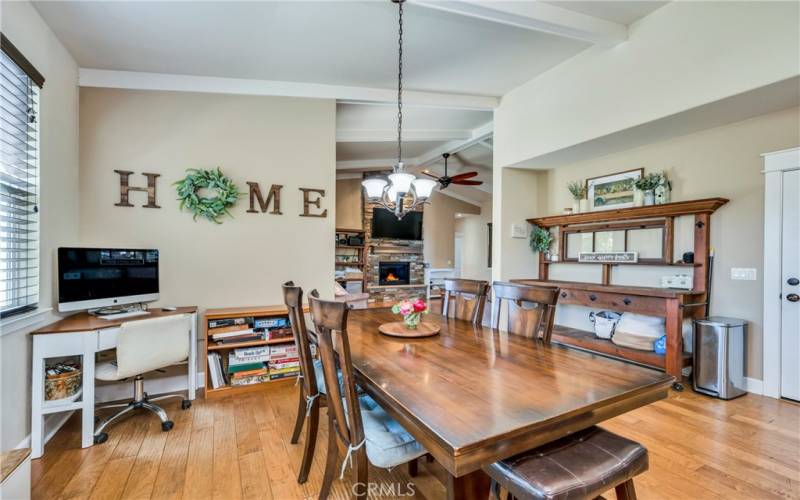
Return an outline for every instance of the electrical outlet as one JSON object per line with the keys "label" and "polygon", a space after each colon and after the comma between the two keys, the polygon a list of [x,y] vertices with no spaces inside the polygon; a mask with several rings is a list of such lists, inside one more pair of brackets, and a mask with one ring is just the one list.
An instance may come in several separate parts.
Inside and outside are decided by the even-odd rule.
{"label": "electrical outlet", "polygon": [[731,268],[731,280],[748,280],[752,281],[757,279],[757,270],[754,268]]}
{"label": "electrical outlet", "polygon": [[527,229],[527,225],[512,223],[511,228],[511,238],[520,238],[522,239],[527,238],[528,234]]}

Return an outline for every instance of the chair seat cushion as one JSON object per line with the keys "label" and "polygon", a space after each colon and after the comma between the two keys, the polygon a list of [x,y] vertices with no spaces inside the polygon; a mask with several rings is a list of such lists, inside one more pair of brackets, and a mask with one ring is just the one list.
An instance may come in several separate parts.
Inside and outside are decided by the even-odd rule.
{"label": "chair seat cushion", "polygon": [[126,377],[118,377],[118,368],[115,362],[104,362],[96,365],[95,368],[95,378],[100,380],[109,381],[116,381]]}
{"label": "chair seat cushion", "polygon": [[556,441],[490,465],[484,469],[493,479],[518,499],[539,500],[585,498],[593,498],[648,469],[648,457],[646,448],[637,443],[597,427],[591,427]]}
{"label": "chair seat cushion", "polygon": [[425,454],[425,449],[395,420],[391,417],[369,396],[365,395],[359,398],[360,406],[366,441],[366,450],[369,461],[374,465],[381,468],[390,468],[408,462]]}

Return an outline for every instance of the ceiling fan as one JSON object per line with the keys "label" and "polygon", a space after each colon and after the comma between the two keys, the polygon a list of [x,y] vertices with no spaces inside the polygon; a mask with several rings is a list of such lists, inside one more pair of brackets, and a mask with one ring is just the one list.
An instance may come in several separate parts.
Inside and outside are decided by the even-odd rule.
{"label": "ceiling fan", "polygon": [[478,175],[478,172],[473,171],[460,174],[450,177],[447,170],[447,163],[450,153],[444,153],[443,156],[445,164],[445,176],[439,177],[428,172],[427,170],[422,172],[424,174],[430,177],[437,179],[442,189],[446,188],[451,184],[474,186],[483,185],[483,181],[469,180],[469,179]]}

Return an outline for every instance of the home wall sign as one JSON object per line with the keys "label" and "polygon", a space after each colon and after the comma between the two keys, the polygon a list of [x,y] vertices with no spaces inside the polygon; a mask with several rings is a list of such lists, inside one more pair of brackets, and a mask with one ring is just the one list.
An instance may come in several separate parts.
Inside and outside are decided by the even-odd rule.
{"label": "home wall sign", "polygon": [[585,263],[638,263],[638,252],[580,252],[578,255],[578,262]]}
{"label": "home wall sign", "polygon": [[[224,214],[230,215],[228,210],[242,194],[233,182],[222,174],[219,170],[207,170],[189,169],[187,177],[176,182],[181,208],[189,208],[194,214],[195,218],[202,217],[217,223],[221,223],[218,217]],[[246,213],[268,213],[272,215],[283,215],[281,208],[281,192],[284,185],[272,184],[265,198],[258,182],[248,181],[249,206]],[[147,178],[147,187],[130,186],[128,178],[136,172],[123,170],[114,170],[120,177],[120,201],[114,206],[127,207],[134,207],[129,198],[129,192],[146,192],[148,197],[147,204],[141,206],[147,208],[161,208],[157,203],[157,179],[161,175],[154,173],[141,173]],[[307,217],[327,218],[328,210],[322,208],[322,200],[327,193],[324,189],[300,187],[298,191],[302,192],[303,208],[299,216]],[[202,188],[215,189],[218,196],[205,198],[197,196],[196,190]],[[200,207],[196,211],[193,207]],[[214,174],[209,176],[204,174]]]}

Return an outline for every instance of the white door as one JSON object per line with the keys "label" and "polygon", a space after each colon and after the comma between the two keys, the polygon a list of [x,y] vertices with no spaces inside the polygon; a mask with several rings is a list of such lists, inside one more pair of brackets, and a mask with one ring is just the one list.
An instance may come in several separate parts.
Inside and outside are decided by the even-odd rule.
{"label": "white door", "polygon": [[781,300],[781,396],[800,401],[800,169],[783,173],[782,226],[782,254],[781,277],[782,281]]}

